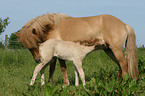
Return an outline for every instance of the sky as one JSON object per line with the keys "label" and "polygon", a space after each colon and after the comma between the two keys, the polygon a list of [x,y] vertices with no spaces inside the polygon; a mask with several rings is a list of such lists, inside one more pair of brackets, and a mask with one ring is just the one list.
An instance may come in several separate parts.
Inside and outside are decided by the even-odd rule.
{"label": "sky", "polygon": [[1,36],[0,34],[0,42],[1,40],[5,41],[4,40],[5,35],[8,35],[10,38],[11,33],[13,33],[19,30],[30,20],[38,16],[49,13],[61,13],[69,15],[73,17],[81,17],[94,16],[104,14],[109,14],[114,16],[120,19],[125,23],[130,25],[135,30],[136,38],[137,45],[140,46],[144,44],[145,44],[145,0],[0,0],[0,18],[4,19],[7,17],[9,17],[10,24],[7,27],[4,33],[3,32]]}

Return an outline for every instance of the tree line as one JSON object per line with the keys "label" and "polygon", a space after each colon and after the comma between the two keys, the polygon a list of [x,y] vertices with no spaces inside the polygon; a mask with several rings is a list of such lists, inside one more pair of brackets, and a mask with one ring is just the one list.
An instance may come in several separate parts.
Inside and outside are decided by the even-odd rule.
{"label": "tree line", "polygon": [[[24,44],[19,43],[18,40],[17,36],[14,34],[20,31],[18,30],[17,32],[11,33],[10,37],[8,38],[4,38],[7,39],[6,41],[8,45],[7,46],[8,49],[17,49],[26,48],[22,45]],[[0,18],[0,35],[4,32],[5,32],[6,27],[10,24],[9,17],[7,17],[4,19]],[[3,48],[4,50],[5,45],[6,44],[2,41],[0,41],[0,48]]]}

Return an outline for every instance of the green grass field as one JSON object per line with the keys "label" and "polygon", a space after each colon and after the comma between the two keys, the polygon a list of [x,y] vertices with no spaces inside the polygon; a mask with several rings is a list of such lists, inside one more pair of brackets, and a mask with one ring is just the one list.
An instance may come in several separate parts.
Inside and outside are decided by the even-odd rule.
{"label": "green grass field", "polygon": [[[40,78],[40,74],[38,74],[36,81],[34,85],[35,86],[29,86],[30,81],[33,74],[34,69],[37,64],[34,60],[31,54],[28,50],[25,49],[21,50],[6,50],[0,49],[0,96],[53,96],[51,95],[58,96],[93,96],[104,95],[102,96],[115,95],[113,96],[120,95],[118,96],[127,95],[144,96],[145,94],[144,89],[145,91],[145,50],[139,50],[138,48],[138,58],[139,66],[140,78],[137,83],[133,79],[128,79],[128,76],[125,77],[125,80],[117,80],[118,68],[116,64],[102,51],[97,51],[90,54],[84,59],[83,64],[83,68],[85,73],[86,81],[86,89],[83,88],[80,80],[80,86],[76,87],[75,88],[75,83],[74,68],[73,63],[67,61],[67,69],[68,77],[70,81],[70,86],[63,88],[62,89],[63,83],[63,78],[59,64],[57,63],[56,70],[54,74],[54,82],[52,83],[48,83],[46,82],[45,86],[41,86]],[[47,82],[48,79],[49,71],[49,67],[48,67],[45,72],[45,76]]]}

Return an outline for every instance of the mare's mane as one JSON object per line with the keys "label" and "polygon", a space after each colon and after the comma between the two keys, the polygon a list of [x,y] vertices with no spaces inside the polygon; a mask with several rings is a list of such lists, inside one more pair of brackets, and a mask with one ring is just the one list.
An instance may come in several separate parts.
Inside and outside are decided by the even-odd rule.
{"label": "mare's mane", "polygon": [[38,43],[44,42],[47,38],[46,37],[48,33],[49,35],[49,31],[53,29],[55,27],[60,23],[62,19],[67,18],[71,17],[70,16],[63,14],[44,14],[46,15],[39,16],[31,20],[25,24],[22,28],[19,33],[19,41],[23,43],[26,47],[31,49],[32,48],[38,48]]}

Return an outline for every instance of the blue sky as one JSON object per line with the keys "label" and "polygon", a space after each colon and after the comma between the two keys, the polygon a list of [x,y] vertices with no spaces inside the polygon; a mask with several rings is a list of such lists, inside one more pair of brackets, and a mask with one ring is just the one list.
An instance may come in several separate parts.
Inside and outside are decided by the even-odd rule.
{"label": "blue sky", "polygon": [[75,17],[80,17],[93,16],[103,14],[109,14],[115,16],[120,19],[127,24],[131,25],[134,28],[136,36],[137,44],[139,46],[143,44],[145,44],[145,0],[0,0],[0,5],[1,3],[0,10],[0,18],[4,18],[9,17],[11,22],[6,29],[6,30],[0,37],[3,41],[6,34],[10,36],[11,33],[15,32],[20,29],[21,29],[23,25],[33,18],[43,14],[52,13],[62,13]]}

